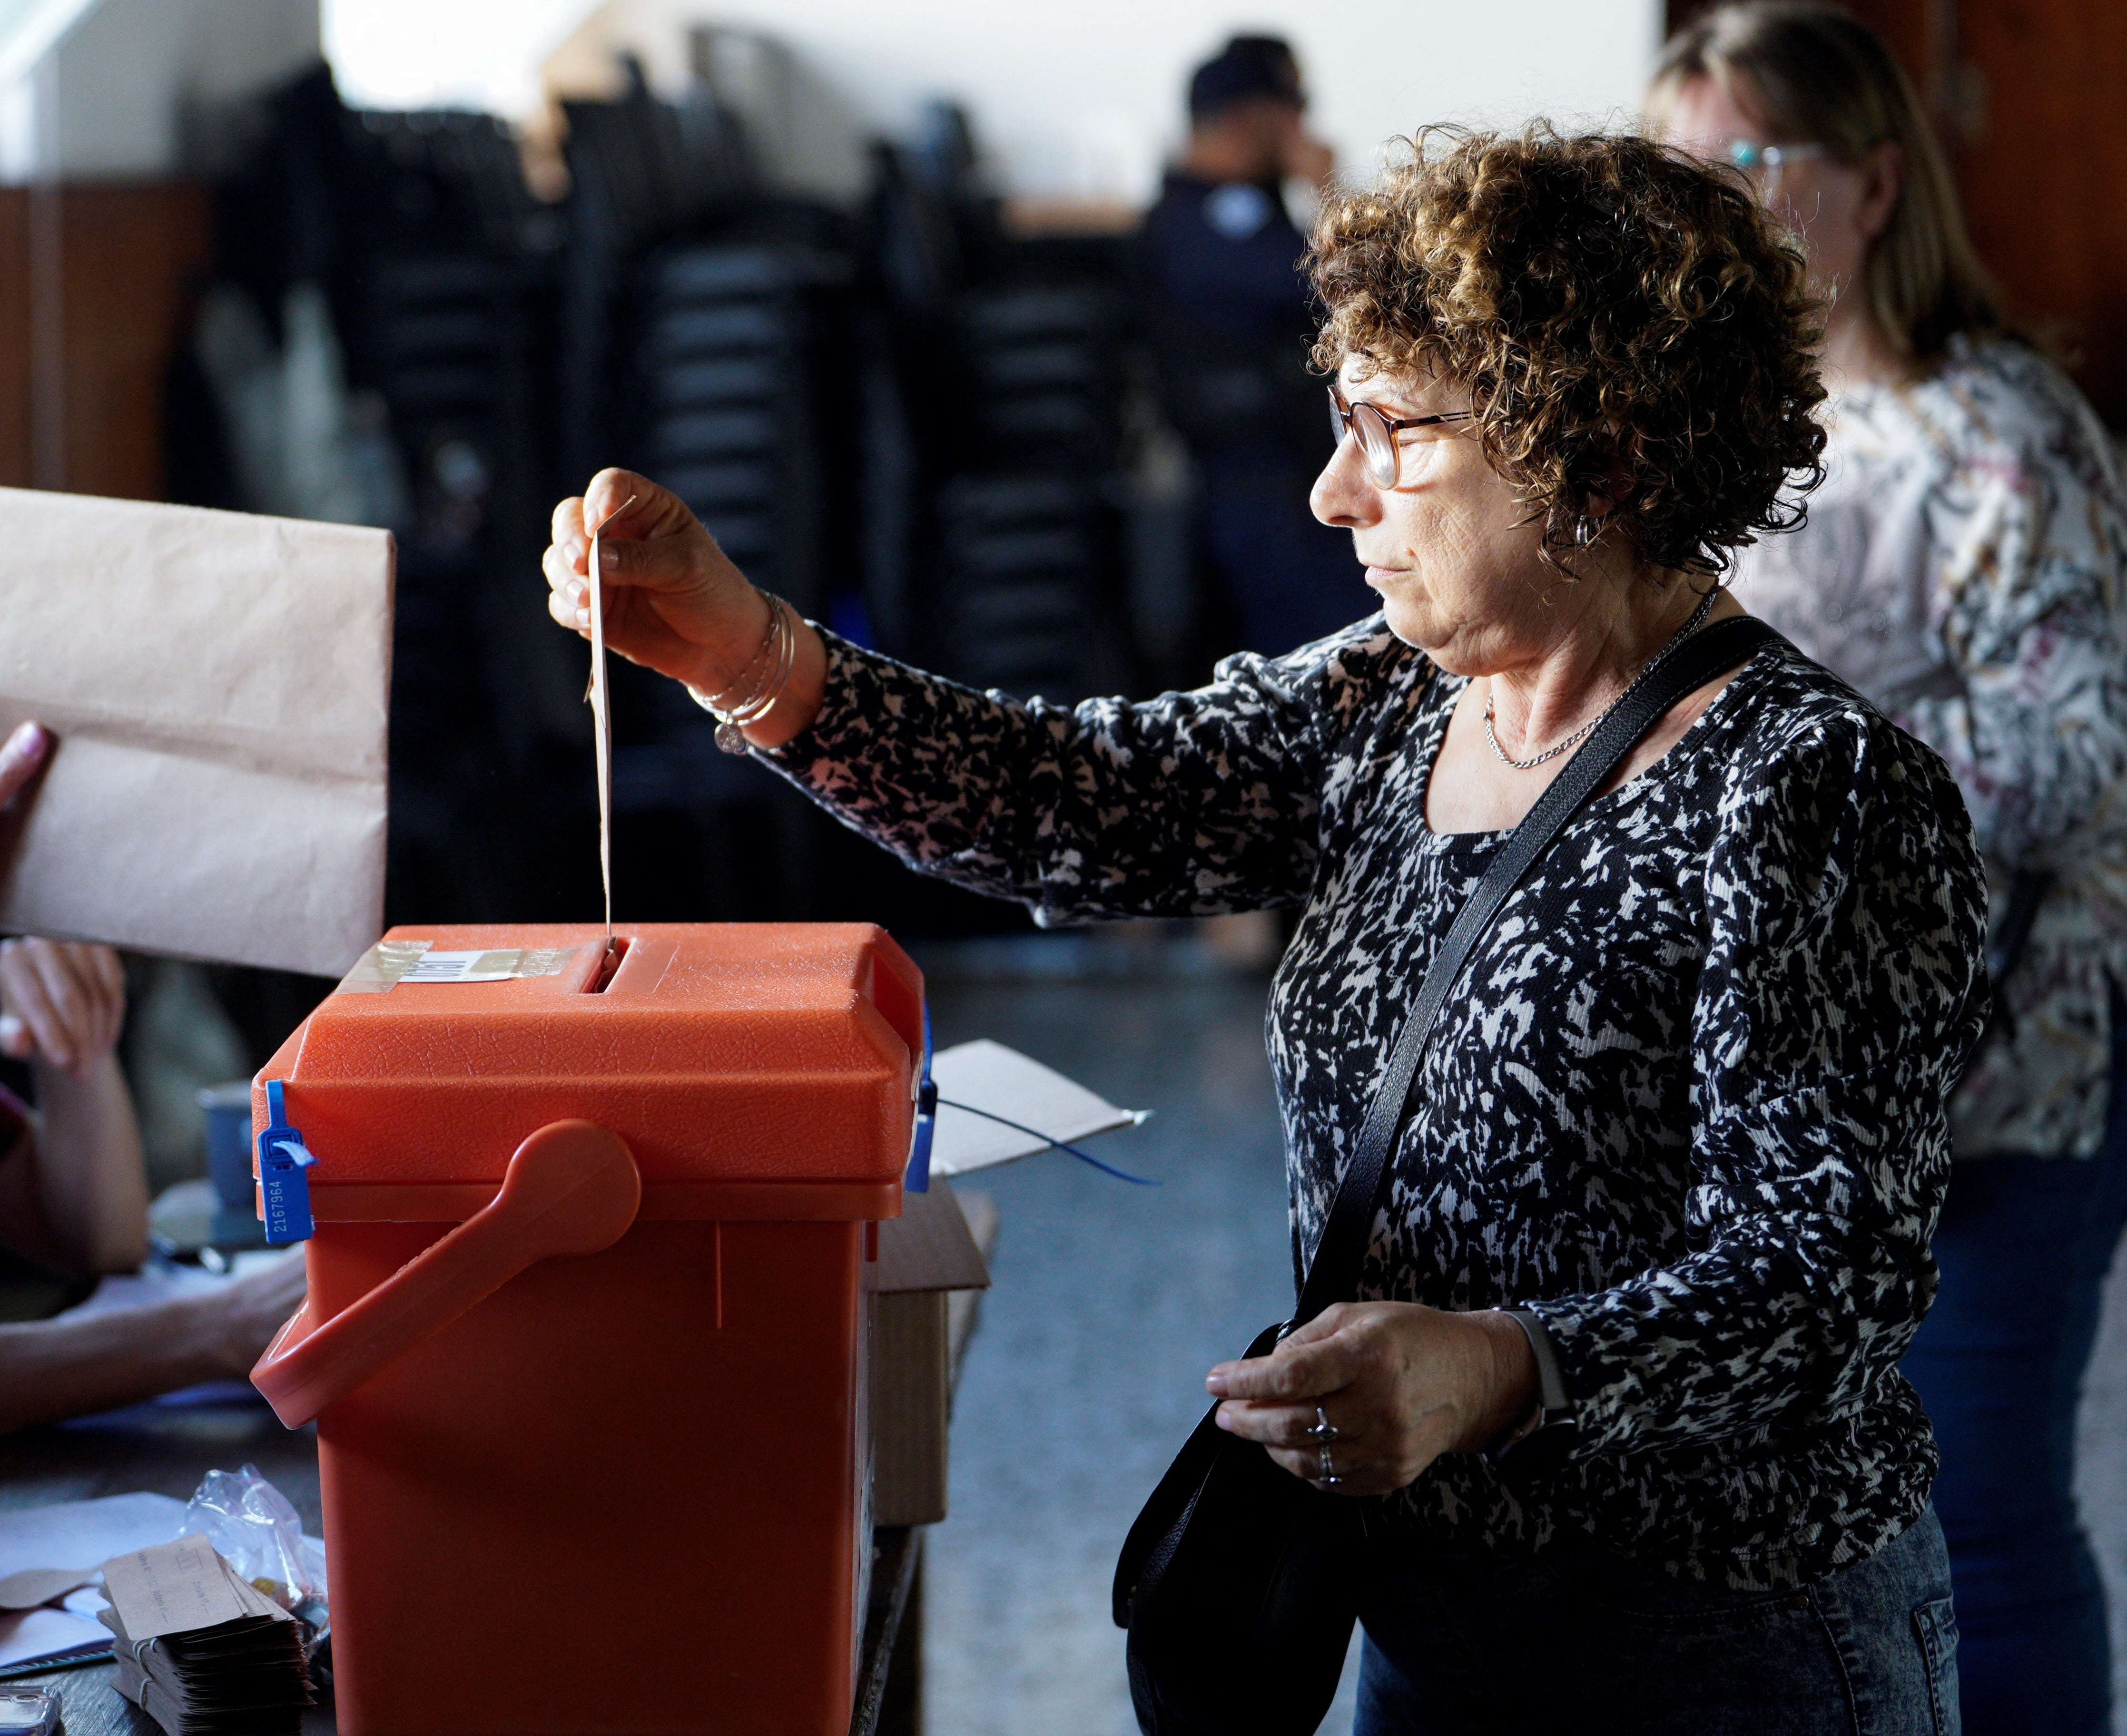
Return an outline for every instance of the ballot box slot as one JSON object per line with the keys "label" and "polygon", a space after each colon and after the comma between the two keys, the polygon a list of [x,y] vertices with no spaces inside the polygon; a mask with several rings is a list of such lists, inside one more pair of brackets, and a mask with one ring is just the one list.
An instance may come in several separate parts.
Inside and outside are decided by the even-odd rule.
{"label": "ballot box slot", "polygon": [[597,994],[604,992],[613,982],[633,944],[628,937],[615,936],[597,971],[586,983],[585,992]]}

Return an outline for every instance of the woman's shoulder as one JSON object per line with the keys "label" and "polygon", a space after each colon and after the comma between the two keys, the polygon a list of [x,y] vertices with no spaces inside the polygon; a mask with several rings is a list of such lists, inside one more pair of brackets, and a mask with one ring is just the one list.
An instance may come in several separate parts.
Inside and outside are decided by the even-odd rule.
{"label": "woman's shoulder", "polygon": [[1807,913],[1830,891],[1866,885],[1876,919],[1911,934],[1937,929],[1964,935],[1976,948],[1984,931],[1987,894],[1984,872],[1960,792],[1943,760],[1838,678],[1784,641],[1763,650],[1717,700],[1727,724],[1702,750],[1719,757],[1710,849],[1728,865],[1724,878],[1733,891],[1746,882],[1758,903]]}
{"label": "woman's shoulder", "polygon": [[1709,709],[1722,723],[1708,746],[1725,757],[1730,795],[1786,783],[1828,788],[1859,783],[1902,791],[1933,812],[1954,784],[1947,766],[1935,751],[1901,728],[1847,683],[1784,638],[1759,651]]}
{"label": "woman's shoulder", "polygon": [[2056,362],[2026,343],[2009,337],[1957,338],[1931,375],[1892,393],[1954,461],[1997,470],[2008,475],[2062,466],[2101,476],[2116,490],[2119,479],[2108,437],[2091,405]]}

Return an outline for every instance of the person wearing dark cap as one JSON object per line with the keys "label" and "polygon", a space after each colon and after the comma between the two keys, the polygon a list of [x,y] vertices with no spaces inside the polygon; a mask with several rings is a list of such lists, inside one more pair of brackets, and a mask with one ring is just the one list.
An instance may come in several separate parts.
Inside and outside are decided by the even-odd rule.
{"label": "person wearing dark cap", "polygon": [[1234,36],[1190,82],[1190,141],[1145,220],[1139,242],[1143,291],[1166,414],[1189,445],[1198,475],[1202,556],[1240,641],[1217,646],[1277,655],[1334,631],[1367,612],[1372,603],[1346,543],[1310,514],[1306,491],[1334,444],[1305,358],[1316,321],[1300,264],[1307,242],[1285,210],[1281,190],[1289,179],[1325,184],[1334,161],[1329,148],[1307,134],[1300,70],[1288,44],[1273,36]]}

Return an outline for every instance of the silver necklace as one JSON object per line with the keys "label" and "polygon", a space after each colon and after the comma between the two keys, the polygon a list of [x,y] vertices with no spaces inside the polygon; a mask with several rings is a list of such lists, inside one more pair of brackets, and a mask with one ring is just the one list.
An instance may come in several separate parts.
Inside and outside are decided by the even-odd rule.
{"label": "silver necklace", "polygon": [[1499,762],[1517,771],[1532,770],[1573,748],[1594,731],[1703,621],[1720,592],[1717,585],[1704,596],[1692,613],[1666,643],[1646,662],[1613,701],[1593,719],[1551,747],[1531,758],[1517,761],[1508,755],[1498,742],[1494,727],[1494,703],[1489,690],[1484,716],[1485,736]]}

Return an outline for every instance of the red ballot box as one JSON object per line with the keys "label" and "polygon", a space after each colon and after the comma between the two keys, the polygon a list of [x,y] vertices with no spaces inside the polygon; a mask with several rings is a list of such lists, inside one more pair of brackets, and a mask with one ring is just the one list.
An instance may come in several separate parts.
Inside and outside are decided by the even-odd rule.
{"label": "red ballot box", "polygon": [[253,1374],[285,1421],[317,1417],[339,1729],[348,1736],[579,1736],[716,1731],[722,1736],[842,1736],[850,1717],[870,1553],[861,1275],[869,1223],[898,1215],[923,1036],[921,974],[882,930],[862,925],[624,925],[617,969],[593,926],[395,929],[282,1047],[254,1088],[254,1124],[266,1130],[268,1081],[310,1157],[309,1298]]}

